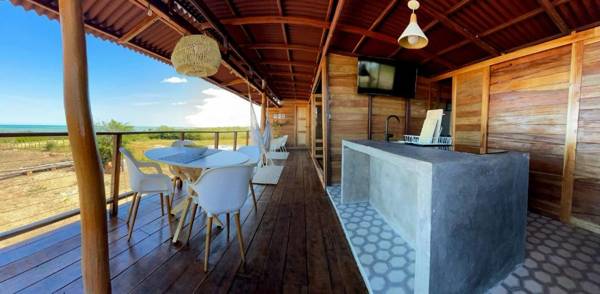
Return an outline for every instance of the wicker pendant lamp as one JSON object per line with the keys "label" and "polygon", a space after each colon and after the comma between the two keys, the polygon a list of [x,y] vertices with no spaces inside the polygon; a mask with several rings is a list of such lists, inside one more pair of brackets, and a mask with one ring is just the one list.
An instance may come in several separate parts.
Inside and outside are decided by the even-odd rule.
{"label": "wicker pendant lamp", "polygon": [[428,39],[417,23],[417,17],[415,12],[420,6],[419,2],[415,0],[408,1],[408,6],[412,11],[409,24],[406,28],[401,35],[398,40],[399,45],[405,48],[410,49],[420,49],[425,47],[428,43]]}
{"label": "wicker pendant lamp", "polygon": [[171,56],[172,63],[178,73],[190,76],[201,77],[206,77],[214,75],[217,72],[221,62],[221,56],[218,44],[216,40],[204,34],[198,35],[188,35],[181,38],[176,45]]}

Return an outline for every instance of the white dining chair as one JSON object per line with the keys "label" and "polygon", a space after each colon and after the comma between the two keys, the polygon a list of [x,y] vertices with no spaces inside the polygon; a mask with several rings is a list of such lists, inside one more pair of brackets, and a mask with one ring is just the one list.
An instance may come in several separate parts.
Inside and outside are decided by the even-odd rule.
{"label": "white dining chair", "polygon": [[[128,226],[129,224],[128,240],[130,240],[133,230],[139,206],[141,199],[144,194],[153,194],[158,193],[160,194],[161,214],[164,215],[164,198],[166,195],[167,211],[170,218],[171,206],[170,196],[174,197],[172,188],[171,187],[171,179],[166,175],[162,173],[162,169],[157,163],[151,162],[142,162],[135,159],[128,150],[122,147],[118,150],[123,154],[126,164],[130,186],[134,194],[132,202],[130,206],[127,221]],[[140,168],[147,167],[154,168],[157,172],[152,174],[144,173]]]}
{"label": "white dining chair", "polygon": [[[245,262],[244,242],[241,229],[240,218],[240,210],[246,200],[248,193],[248,183],[251,178],[254,166],[251,165],[236,166],[210,169],[204,172],[192,186],[192,190],[197,194],[191,197],[194,204],[192,208],[192,212],[196,211],[198,205],[204,209],[207,215],[205,248],[204,271],[208,271],[212,228],[214,218],[226,213],[227,233],[229,237],[229,224],[230,214],[233,212],[242,263]],[[191,231],[194,219],[193,216],[190,222],[190,229]]]}
{"label": "white dining chair", "polygon": [[238,148],[238,152],[242,153],[250,158],[248,162],[246,162],[247,165],[251,165],[254,167],[253,170],[252,176],[249,180],[249,185],[252,197],[255,210],[257,211],[257,202],[252,180],[257,168],[260,161],[260,150],[258,146],[254,146],[250,145],[251,146],[245,146]]}
{"label": "white dining chair", "polygon": [[[173,182],[173,191],[176,191],[176,188],[182,189],[184,183],[185,175],[180,169],[173,166],[169,166],[169,170],[170,172],[173,176],[172,180]],[[193,146],[195,143],[191,140],[175,140],[171,145],[171,147],[182,147]],[[170,200],[173,201],[173,199]]]}
{"label": "white dining chair", "polygon": [[283,135],[280,144],[280,149],[285,152],[287,152],[286,143],[287,145],[288,135]]}

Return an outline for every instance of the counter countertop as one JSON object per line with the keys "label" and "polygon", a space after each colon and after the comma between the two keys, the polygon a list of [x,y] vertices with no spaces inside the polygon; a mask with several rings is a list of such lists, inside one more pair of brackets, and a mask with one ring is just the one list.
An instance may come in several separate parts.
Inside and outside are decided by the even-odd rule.
{"label": "counter countertop", "polygon": [[381,141],[365,140],[344,140],[344,144],[349,145],[355,144],[364,146],[387,152],[392,154],[410,158],[421,161],[432,163],[436,163],[464,161],[477,161],[487,157],[494,157],[503,154],[512,153],[514,152],[508,152],[483,155],[461,152],[442,150],[432,147],[427,147],[398,143]]}

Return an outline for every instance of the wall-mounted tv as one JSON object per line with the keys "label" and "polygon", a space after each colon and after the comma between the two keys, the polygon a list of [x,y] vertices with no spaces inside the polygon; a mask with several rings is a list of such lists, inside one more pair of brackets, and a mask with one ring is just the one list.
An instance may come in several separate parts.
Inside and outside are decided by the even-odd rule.
{"label": "wall-mounted tv", "polygon": [[397,96],[405,98],[414,98],[416,89],[417,68],[413,65],[367,58],[359,58],[358,63],[358,69],[357,80],[358,88],[357,92],[363,94]]}

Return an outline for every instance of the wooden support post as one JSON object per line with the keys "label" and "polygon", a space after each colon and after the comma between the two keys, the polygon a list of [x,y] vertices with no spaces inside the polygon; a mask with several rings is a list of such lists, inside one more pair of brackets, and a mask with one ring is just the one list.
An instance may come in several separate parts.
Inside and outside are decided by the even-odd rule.
{"label": "wooden support post", "polygon": [[570,74],[570,84],[568,98],[567,122],[566,127],[563,169],[560,209],[560,219],[564,222],[570,223],[572,207],[572,201],[574,185],[574,176],[577,139],[577,135],[579,116],[579,107],[580,103],[583,63],[583,59],[584,41],[578,41],[572,44]]}
{"label": "wooden support post", "polygon": [[267,111],[266,111],[268,101],[267,103],[267,101],[265,93],[263,91],[262,95],[261,104],[261,119],[260,124],[261,132],[264,131],[266,122]]}
{"label": "wooden support post", "polygon": [[122,135],[120,134],[114,134],[113,137],[113,157],[112,161],[113,165],[113,169],[111,181],[111,192],[112,200],[110,208],[110,213],[113,217],[118,215],[118,200],[120,180],[121,159],[121,155],[119,149],[121,147]]}
{"label": "wooden support post", "polygon": [[321,59],[321,74],[322,96],[322,124],[323,132],[322,130],[323,160],[323,173],[324,177],[323,181],[325,186],[329,185],[331,173],[329,163],[329,138],[330,134],[329,125],[329,114],[330,112],[329,107],[330,97],[329,88],[328,65],[328,58],[325,54]]}
{"label": "wooden support post", "polygon": [[481,114],[480,123],[480,154],[484,154],[487,153],[487,143],[488,139],[487,135],[488,129],[489,104],[490,75],[490,66],[483,68],[482,87]]}
{"label": "wooden support post", "polygon": [[246,136],[246,146],[249,145],[249,131],[247,131],[245,132]]}
{"label": "wooden support post", "polygon": [[77,179],[81,216],[81,267],[84,293],[110,293],[111,289],[108,257],[106,203],[102,168],[97,148],[88,95],[88,82],[86,48],[81,1],[59,0],[60,21],[62,34],[64,89],[64,103],[68,132]]}
{"label": "wooden support post", "polygon": [[452,110],[451,117],[451,128],[452,146],[454,150],[454,148],[456,144],[456,114],[457,108],[456,110],[458,79],[458,75],[454,76],[452,76],[452,107],[451,112]]}
{"label": "wooden support post", "polygon": [[214,148],[217,149],[218,149],[219,145],[219,132],[215,132],[214,135]]}
{"label": "wooden support post", "polygon": [[185,132],[181,132],[180,135],[180,139],[181,141],[185,140]]}
{"label": "wooden support post", "polygon": [[236,151],[237,149],[237,139],[238,133],[239,132],[235,131],[233,133],[233,150]]}

